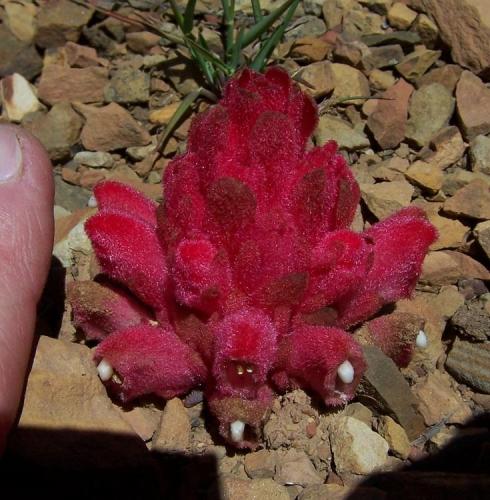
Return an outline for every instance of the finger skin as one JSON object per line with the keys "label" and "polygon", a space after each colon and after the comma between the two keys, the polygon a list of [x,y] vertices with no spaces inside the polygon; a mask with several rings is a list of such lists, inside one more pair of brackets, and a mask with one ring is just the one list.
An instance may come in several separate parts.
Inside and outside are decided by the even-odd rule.
{"label": "finger skin", "polygon": [[[26,374],[27,365],[31,349],[36,316],[36,305],[39,299],[46,279],[51,257],[54,231],[53,212],[54,189],[52,175],[52,167],[45,151],[39,142],[24,130],[11,125],[0,125],[0,134],[15,132],[22,154],[22,167],[18,176],[0,184],[0,454],[3,450],[6,435],[16,417]],[[7,160],[0,157],[0,162]]]}

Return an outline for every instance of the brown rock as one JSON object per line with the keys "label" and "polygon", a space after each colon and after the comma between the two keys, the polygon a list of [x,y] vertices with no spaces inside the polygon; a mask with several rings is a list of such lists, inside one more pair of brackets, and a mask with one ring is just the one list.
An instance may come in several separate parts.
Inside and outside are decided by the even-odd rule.
{"label": "brown rock", "polygon": [[67,42],[63,49],[66,56],[66,61],[69,66],[72,67],[84,68],[92,66],[101,66],[105,67],[108,66],[108,60],[98,57],[95,49],[91,47],[77,44],[73,42]]}
{"label": "brown rock", "polygon": [[332,45],[320,38],[312,37],[303,37],[295,40],[291,53],[292,56],[298,58],[303,58],[313,62],[324,61],[332,49]]}
{"label": "brown rock", "polygon": [[129,410],[121,410],[121,416],[134,430],[143,441],[150,441],[159,424],[161,416],[159,411],[151,408],[141,407],[135,407]]}
{"label": "brown rock", "polygon": [[450,126],[442,129],[436,134],[431,137],[429,147],[421,150],[420,155],[422,160],[440,169],[444,169],[459,161],[462,157],[466,149],[466,146],[458,128],[454,126]]}
{"label": "brown rock", "polygon": [[145,55],[148,54],[149,49],[155,46],[160,42],[161,38],[159,35],[148,31],[144,31],[140,32],[136,32],[126,33],[126,41],[129,48],[134,52]]}
{"label": "brown rock", "polygon": [[413,91],[413,87],[401,78],[395,85],[381,95],[388,100],[379,100],[373,112],[369,115],[367,123],[368,127],[374,135],[377,142],[383,149],[394,148],[398,146],[405,136],[406,125],[408,113],[408,105],[410,97]]}
{"label": "brown rock", "polygon": [[451,387],[451,378],[446,374],[436,371],[429,374],[426,379],[417,383],[413,388],[413,392],[419,403],[419,409],[423,416],[426,424],[429,426],[441,423],[447,423],[462,424],[472,417],[472,412],[456,390]]}
{"label": "brown rock", "polygon": [[417,13],[411,9],[401,2],[396,2],[391,7],[388,12],[388,20],[391,26],[400,30],[406,30],[410,27],[417,17]]}
{"label": "brown rock", "polygon": [[[146,447],[130,426],[121,417],[118,409],[114,407],[98,377],[90,349],[82,345],[41,336],[37,346],[33,365],[28,380],[24,402],[17,430],[12,440],[12,446],[18,455],[41,462],[44,467],[53,460],[59,466],[61,459],[64,464],[74,463],[79,467],[93,467],[98,463],[116,467],[125,461],[135,460],[146,451]],[[128,450],[134,447],[133,456],[128,457]],[[73,453],[65,453],[68,445]],[[105,435],[105,448],[101,443],[97,444],[97,440],[104,442]],[[108,440],[107,436],[112,434],[115,438]]]}
{"label": "brown rock", "polygon": [[299,485],[304,487],[313,484],[319,484],[323,483],[323,480],[316,471],[312,463],[304,451],[299,451],[292,449],[287,451],[284,455],[278,457],[276,469],[276,473],[274,478],[277,483],[285,485]]}
{"label": "brown rock", "polygon": [[3,105],[3,111],[2,115],[6,117],[9,121],[19,122],[28,114],[38,111],[42,106],[38,100],[34,89],[26,79],[17,72],[0,80],[0,101]]}
{"label": "brown rock", "polygon": [[449,372],[458,380],[468,385],[477,391],[490,394],[490,342],[480,343],[472,343],[456,339],[446,361],[446,366]]}
{"label": "brown rock", "polygon": [[480,79],[472,73],[468,71],[464,71],[457,85],[456,92],[456,99],[458,112],[466,139],[471,140],[482,133],[484,135],[490,133],[490,91]]}
{"label": "brown rock", "polygon": [[404,460],[409,456],[411,447],[405,430],[389,416],[382,416],[378,421],[376,427],[377,432],[387,441],[390,448],[394,455]]}
{"label": "brown rock", "polygon": [[446,250],[441,251],[430,252],[425,259],[420,280],[435,285],[449,284],[456,283],[459,279],[468,278],[475,278],[485,280],[490,279],[490,272],[481,264],[467,255],[456,251]]}
{"label": "brown rock", "polygon": [[444,211],[448,214],[473,218],[478,219],[490,219],[490,186],[482,180],[477,179],[455,192],[453,197],[447,200],[444,204]]}
{"label": "brown rock", "polygon": [[474,233],[480,245],[490,259],[490,221],[486,221],[478,224],[474,229]]}
{"label": "brown rock", "polygon": [[[340,100],[347,97],[362,96],[370,96],[369,83],[366,77],[358,70],[350,66],[344,64],[334,63],[332,67],[335,83],[335,88],[332,97],[335,100]],[[350,100],[347,104],[362,105],[364,101],[362,100]]]}
{"label": "brown rock", "polygon": [[442,186],[443,182],[443,174],[441,170],[429,163],[419,160],[412,164],[406,172],[405,174],[407,178],[428,191],[435,194]]}
{"label": "brown rock", "polygon": [[36,44],[44,48],[62,46],[68,41],[76,42],[80,35],[83,26],[87,24],[91,18],[94,10],[66,0],[53,0],[43,4],[38,13],[37,18],[37,33],[35,38]]}
{"label": "brown rock", "polygon": [[432,250],[439,250],[449,248],[458,248],[463,246],[469,233],[469,228],[457,220],[451,219],[436,214],[429,217],[429,220],[437,229],[439,236],[435,243],[429,248]]}
{"label": "brown rock", "polygon": [[134,146],[142,146],[147,144],[151,141],[151,137],[147,131],[133,118],[129,112],[116,103],[112,103],[101,108],[83,105],[77,105],[76,109],[85,116],[86,122],[81,134],[82,144],[86,149],[96,151],[107,151]]}
{"label": "brown rock", "polygon": [[454,61],[476,73],[484,72],[490,68],[490,13],[487,0],[412,0],[412,5],[418,9],[422,8],[434,18],[440,30],[442,39],[451,49],[452,57]]}
{"label": "brown rock", "polygon": [[253,453],[248,453],[245,457],[244,464],[245,470],[248,476],[253,479],[261,479],[274,477],[277,462],[276,455],[274,451],[264,449]]}
{"label": "brown rock", "polygon": [[369,474],[386,463],[389,446],[387,442],[380,436],[374,432],[364,423],[354,418],[341,416],[334,419],[329,427],[332,450],[337,473]]}
{"label": "brown rock", "polygon": [[419,34],[421,39],[423,43],[426,47],[431,48],[435,45],[439,38],[439,31],[438,27],[431,18],[424,14],[419,14],[416,19],[412,26],[412,29]]}
{"label": "brown rock", "polygon": [[38,113],[28,116],[23,122],[23,126],[39,139],[48,151],[50,158],[54,161],[61,161],[67,159],[70,155],[70,148],[78,142],[83,123],[82,118],[76,113],[68,102],[61,102],[54,105],[47,114],[42,113]]}
{"label": "brown rock", "polygon": [[453,94],[460,77],[463,71],[460,66],[452,64],[447,64],[441,67],[433,69],[419,79],[416,83],[418,88],[433,83],[438,83],[444,86]]}
{"label": "brown rock", "polygon": [[334,75],[332,69],[332,64],[328,61],[322,61],[310,64],[301,70],[298,75],[300,83],[304,81],[305,85],[300,85],[305,91],[310,93],[315,98],[324,96],[333,90],[335,84]]}
{"label": "brown rock", "polygon": [[241,479],[231,476],[225,476],[222,481],[223,489],[223,500],[257,500],[261,499],[274,500],[291,500],[287,488],[278,484],[271,479],[259,479],[247,480]]}
{"label": "brown rock", "polygon": [[103,101],[104,93],[104,88],[108,81],[108,69],[96,67],[80,68],[69,68],[54,64],[50,64],[44,68],[41,77],[38,88],[38,94],[40,99],[51,105],[63,101],[89,103],[99,102]]}
{"label": "brown rock", "polygon": [[400,74],[406,79],[413,82],[419,79],[439,58],[441,54],[441,51],[435,51],[422,48],[407,55],[396,67]]}
{"label": "brown rock", "polygon": [[[455,313],[451,320],[451,325],[460,337],[464,337],[470,341],[481,342],[486,341],[490,336],[490,316],[483,307],[481,302],[473,300],[462,305]],[[485,287],[482,282],[483,288],[486,292]]]}
{"label": "brown rock", "polygon": [[24,3],[10,2],[4,3],[5,15],[4,21],[12,33],[20,40],[27,43],[32,43],[37,30],[36,21],[36,16],[38,11],[38,7],[31,3]]}
{"label": "brown rock", "polygon": [[186,452],[190,444],[190,438],[191,426],[188,414],[182,402],[178,397],[167,401],[163,411],[159,425],[152,439],[152,450],[165,453],[172,452]]}
{"label": "brown rock", "polygon": [[343,415],[352,417],[363,422],[370,427],[372,426],[373,415],[372,411],[361,403],[355,402],[350,404],[343,410]]}
{"label": "brown rock", "polygon": [[400,209],[409,205],[415,188],[405,181],[394,181],[392,182],[384,182],[376,184],[360,184],[362,197],[371,212],[380,220],[385,218],[394,213]]}
{"label": "brown rock", "polygon": [[370,72],[369,77],[369,81],[374,88],[380,90],[386,90],[390,88],[396,84],[396,80],[391,71],[384,71],[377,69],[375,69]]}
{"label": "brown rock", "polygon": [[174,115],[181,103],[182,102],[178,101],[167,105],[161,108],[150,111],[148,118],[150,122],[155,124],[164,125],[168,124],[170,120]]}
{"label": "brown rock", "polygon": [[424,428],[423,419],[416,409],[416,402],[411,391],[410,387],[394,362],[377,347],[373,346],[363,346],[363,351],[367,364],[367,368],[358,390],[359,394],[367,397],[369,401],[376,401],[376,409],[393,417],[405,430],[409,438],[413,440],[423,432]]}

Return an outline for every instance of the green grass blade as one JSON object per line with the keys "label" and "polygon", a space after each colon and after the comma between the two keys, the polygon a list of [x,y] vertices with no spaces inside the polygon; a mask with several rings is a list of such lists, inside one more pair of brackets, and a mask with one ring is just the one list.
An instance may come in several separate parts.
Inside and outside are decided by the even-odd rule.
{"label": "green grass blade", "polygon": [[183,17],[183,25],[182,29],[184,34],[188,34],[192,31],[193,25],[194,16],[195,8],[197,0],[188,0],[185,11]]}
{"label": "green grass blade", "polygon": [[170,4],[175,18],[177,23],[177,24],[181,30],[185,33],[184,28],[184,18],[179,10],[177,5],[176,0],[170,0]]}
{"label": "green grass blade", "polygon": [[189,49],[194,49],[196,53],[199,53],[204,59],[217,68],[221,69],[225,74],[231,74],[231,69],[221,59],[216,56],[211,52],[200,44],[186,35],[185,38],[186,43]]}
{"label": "green grass blade", "polygon": [[270,14],[264,17],[256,24],[252,27],[244,34],[243,41],[243,47],[247,47],[249,45],[258,38],[269,29],[272,25],[284,12],[290,8],[292,4],[298,0],[287,0],[287,1]]}
{"label": "green grass blade", "polygon": [[232,55],[234,51],[235,44],[234,39],[235,6],[235,0],[221,0],[222,5],[223,9],[223,18],[226,31],[225,34],[225,59],[228,63],[232,59]]}
{"label": "green grass blade", "polygon": [[251,0],[254,18],[256,23],[260,22],[261,21],[263,17],[260,4],[260,0]]}
{"label": "green grass blade", "polygon": [[260,50],[253,60],[250,65],[251,68],[257,71],[262,71],[275,48],[280,41],[287,27],[290,22],[299,3],[299,0],[294,0],[287,12],[282,23],[276,29],[272,34],[262,45]]}
{"label": "green grass blade", "polygon": [[244,28],[241,28],[238,34],[237,39],[233,48],[233,50],[230,63],[231,68],[235,71],[239,65],[240,61],[240,56],[242,48],[243,40]]}

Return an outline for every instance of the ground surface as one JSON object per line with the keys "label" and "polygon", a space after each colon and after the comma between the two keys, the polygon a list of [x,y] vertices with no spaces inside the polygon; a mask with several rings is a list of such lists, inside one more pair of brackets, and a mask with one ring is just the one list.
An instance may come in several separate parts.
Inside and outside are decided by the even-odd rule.
{"label": "ground surface", "polygon": [[[97,272],[90,245],[83,231],[83,220],[96,210],[88,207],[92,187],[101,180],[111,178],[128,182],[154,199],[162,199],[161,174],[173,156],[184,149],[191,116],[184,121],[166,147],[162,159],[153,165],[152,154],[160,131],[184,96],[199,85],[185,54],[142,28],[131,27],[67,1],[0,1],[0,71],[3,102],[2,121],[18,122],[41,139],[53,161],[56,184],[56,236],[52,271],[40,309],[38,342],[18,431],[14,434],[4,471],[22,467],[33,479],[16,485],[17,491],[49,490],[53,499],[69,490],[73,497],[192,498],[260,499],[387,498],[482,498],[490,486],[483,473],[489,468],[488,432],[484,425],[490,401],[490,294],[488,290],[490,243],[490,15],[482,0],[404,0],[309,0],[301,3],[290,29],[274,56],[322,105],[323,112],[314,139],[318,145],[335,138],[352,167],[362,191],[362,204],[353,226],[358,230],[410,204],[421,206],[441,234],[427,258],[413,300],[396,304],[396,310],[419,316],[428,339],[428,348],[417,351],[412,363],[400,373],[378,351],[367,353],[371,366],[353,403],[331,413],[300,390],[278,398],[264,429],[264,448],[253,453],[235,453],[218,439],[197,394],[166,403],[148,400],[126,409],[111,402],[97,376],[90,351],[71,325],[69,308],[64,302],[64,287],[73,280],[88,279]],[[103,1],[99,3],[131,16],[135,11],[163,18],[167,30],[175,29],[168,5],[153,0]],[[196,27],[219,54],[218,0],[203,0],[197,4]],[[241,24],[253,23],[249,1],[236,2]],[[346,96],[382,96],[390,99],[339,102]]]}

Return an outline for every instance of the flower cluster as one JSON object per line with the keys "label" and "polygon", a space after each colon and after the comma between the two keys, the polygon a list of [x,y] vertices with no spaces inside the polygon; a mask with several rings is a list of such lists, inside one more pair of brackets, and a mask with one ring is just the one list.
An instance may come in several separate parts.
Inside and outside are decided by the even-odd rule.
{"label": "flower cluster", "polygon": [[[187,152],[170,163],[164,174],[164,202],[159,206],[125,185],[109,181],[99,184],[94,191],[99,210],[85,224],[102,272],[97,282],[77,282],[69,289],[75,323],[89,339],[100,341],[94,353],[100,376],[123,402],[152,393],[167,399],[200,387],[225,439],[239,447],[254,447],[260,436],[261,425],[275,393],[298,386],[314,392],[329,405],[340,405],[352,398],[365,368],[362,350],[348,329],[375,315],[383,305],[411,295],[420,273],[422,261],[436,234],[421,210],[410,206],[359,234],[349,229],[360,200],[359,187],[334,142],[313,149],[308,142],[317,122],[317,108],[310,98],[299,90],[284,71],[272,68],[263,75],[245,69],[226,84],[222,101],[194,119],[189,135]],[[389,355],[404,362],[410,357],[410,346],[396,338],[400,330],[381,326],[370,340],[389,346]]]}

